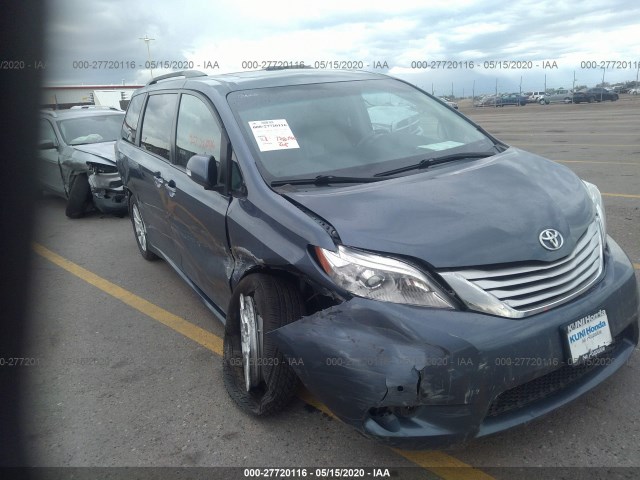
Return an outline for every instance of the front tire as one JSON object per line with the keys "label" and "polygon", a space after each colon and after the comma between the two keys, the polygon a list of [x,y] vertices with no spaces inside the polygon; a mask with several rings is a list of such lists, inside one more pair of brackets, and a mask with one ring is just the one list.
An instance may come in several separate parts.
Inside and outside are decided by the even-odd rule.
{"label": "front tire", "polygon": [[158,256],[149,250],[146,225],[143,219],[137,202],[132,195],[129,199],[129,211],[136,241],[139,251],[144,259],[150,261],[156,260]]}
{"label": "front tire", "polygon": [[274,276],[262,274],[253,274],[244,278],[235,289],[231,302],[225,328],[223,363],[223,374],[225,386],[229,395],[241,410],[256,416],[265,416],[279,412],[290,402],[297,388],[298,378],[284,356],[266,333],[299,319],[304,313],[303,301],[297,288],[289,282]]}
{"label": "front tire", "polygon": [[91,193],[87,175],[83,174],[80,174],[75,176],[70,188],[69,195],[67,202],[65,213],[68,218],[76,219],[83,217],[86,212],[92,203]]}

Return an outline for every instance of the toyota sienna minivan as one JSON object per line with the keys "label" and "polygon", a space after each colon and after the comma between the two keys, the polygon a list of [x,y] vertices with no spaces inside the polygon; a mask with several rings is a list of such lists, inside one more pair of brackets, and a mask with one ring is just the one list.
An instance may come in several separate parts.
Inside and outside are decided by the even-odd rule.
{"label": "toyota sienna minivan", "polygon": [[257,416],[284,409],[300,382],[345,423],[384,443],[416,448],[436,448],[515,427],[567,404],[611,376],[629,358],[638,342],[638,288],[631,262],[608,233],[604,208],[599,190],[562,165],[505,144],[439,100],[402,80],[368,72],[285,69],[210,76],[192,70],[156,77],[132,97],[116,147],[117,165],[125,186],[135,240],[144,260],[165,259],[225,325],[223,368],[225,388],[238,407]]}

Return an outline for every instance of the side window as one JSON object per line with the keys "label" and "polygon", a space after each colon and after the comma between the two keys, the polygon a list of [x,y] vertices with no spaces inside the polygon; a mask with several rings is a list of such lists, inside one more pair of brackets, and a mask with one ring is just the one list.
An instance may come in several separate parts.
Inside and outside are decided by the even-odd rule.
{"label": "side window", "polygon": [[214,156],[218,164],[221,159],[221,151],[222,135],[220,127],[216,119],[203,101],[192,95],[183,94],[181,99],[178,116],[176,140],[176,155],[175,164],[185,167],[188,161],[193,155]]}
{"label": "side window", "polygon": [[177,100],[177,94],[159,94],[150,96],[147,105],[144,117],[141,133],[141,147],[166,159],[169,160],[170,156],[170,144],[172,124]]}
{"label": "side window", "polygon": [[56,137],[55,132],[51,124],[46,120],[41,120],[40,122],[39,143],[50,141],[57,145],[58,143]]}
{"label": "side window", "polygon": [[145,95],[141,94],[132,98],[127,110],[122,127],[121,135],[122,139],[131,143],[136,143],[136,136],[138,128],[138,123]]}

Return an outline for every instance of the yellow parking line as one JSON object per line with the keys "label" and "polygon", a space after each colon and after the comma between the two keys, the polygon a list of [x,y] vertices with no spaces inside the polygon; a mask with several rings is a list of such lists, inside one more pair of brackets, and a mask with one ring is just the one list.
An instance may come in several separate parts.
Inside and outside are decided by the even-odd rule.
{"label": "yellow parking line", "polygon": [[636,263],[633,264],[633,265],[635,269],[640,270],[640,264]]}
{"label": "yellow parking line", "polygon": [[223,353],[223,342],[219,337],[148,301],[128,291],[55,253],[41,245],[34,243],[33,248],[35,252],[53,263],[106,293],[114,297],[142,313],[156,320],[219,355]]}
{"label": "yellow parking line", "polygon": [[627,194],[609,193],[601,193],[602,196],[618,197],[631,198],[640,198],[640,195],[634,194]]}
{"label": "yellow parking line", "polygon": [[[40,244],[34,243],[33,248],[36,253],[72,274],[155,320],[174,330],[219,355],[223,352],[223,342],[221,338],[146,300],[105,279],[48,249]],[[414,463],[432,472],[445,480],[494,480],[492,477],[442,452],[434,451],[408,451],[396,449],[392,450]],[[323,412],[335,418],[334,414],[323,404],[314,399],[307,391],[302,391],[299,396],[305,402]]]}

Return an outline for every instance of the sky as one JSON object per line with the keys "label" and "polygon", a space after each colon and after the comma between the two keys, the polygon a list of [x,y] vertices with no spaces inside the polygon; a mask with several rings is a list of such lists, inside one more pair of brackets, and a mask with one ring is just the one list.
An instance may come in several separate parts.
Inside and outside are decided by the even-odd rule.
{"label": "sky", "polygon": [[438,95],[468,96],[472,94],[542,90],[546,88],[571,88],[580,85],[594,86],[603,79],[611,84],[637,79],[640,62],[640,3],[623,0],[568,2],[550,1],[397,0],[375,4],[369,0],[324,0],[317,2],[290,2],[281,0],[229,2],[221,0],[172,2],[161,0],[57,0],[49,2],[45,40],[47,51],[45,62],[46,84],[51,85],[84,85],[144,84],[157,75],[190,67],[211,74],[220,74],[261,67],[269,62],[303,62],[307,65],[325,67],[333,62],[402,78]]}

